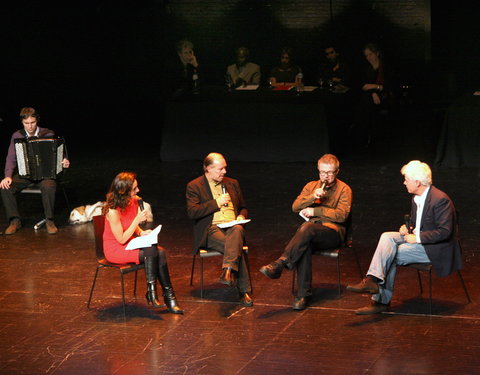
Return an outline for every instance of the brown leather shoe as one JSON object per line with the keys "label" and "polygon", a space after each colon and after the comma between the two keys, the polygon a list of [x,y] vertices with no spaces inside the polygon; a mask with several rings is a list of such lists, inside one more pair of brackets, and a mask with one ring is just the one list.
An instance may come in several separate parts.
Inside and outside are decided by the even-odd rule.
{"label": "brown leather shoe", "polygon": [[48,234],[55,234],[59,231],[58,230],[53,220],[47,220],[46,222],[46,226]]}
{"label": "brown leather shoe", "polygon": [[308,297],[296,297],[293,304],[293,310],[298,311],[304,310],[307,307]]}
{"label": "brown leather shoe", "polygon": [[20,219],[16,218],[15,218],[10,221],[9,225],[5,230],[5,235],[11,235],[17,232],[21,227],[22,226],[21,223]]}
{"label": "brown leather shoe", "polygon": [[221,275],[219,279],[220,283],[230,286],[233,286],[235,283],[235,277],[234,272],[235,272],[232,268],[228,267],[225,268],[224,267]]}
{"label": "brown leather shoe", "polygon": [[283,268],[284,270],[284,265],[282,261],[276,261],[271,263],[265,266],[261,267],[259,271],[266,276],[272,279],[276,279],[280,278]]}
{"label": "brown leather shoe", "polygon": [[243,306],[248,307],[249,307],[253,306],[253,300],[249,294],[250,293],[240,293],[241,297],[240,302]]}
{"label": "brown leather shoe", "polygon": [[377,283],[369,276],[365,277],[360,283],[352,285],[348,285],[346,289],[346,290],[358,293],[362,293],[377,294],[379,291],[379,287]]}
{"label": "brown leather shoe", "polygon": [[360,315],[368,315],[381,313],[387,311],[388,311],[390,305],[388,304],[383,304],[375,301],[371,301],[371,303],[368,307],[361,308],[355,311],[355,314]]}

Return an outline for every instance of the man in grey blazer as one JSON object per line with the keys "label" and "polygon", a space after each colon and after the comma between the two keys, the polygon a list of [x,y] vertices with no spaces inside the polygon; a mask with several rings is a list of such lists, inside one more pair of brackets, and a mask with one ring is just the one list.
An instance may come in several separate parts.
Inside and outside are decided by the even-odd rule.
{"label": "man in grey blazer", "polygon": [[186,200],[188,217],[194,221],[194,241],[193,254],[197,253],[200,248],[207,248],[219,251],[224,254],[220,282],[226,285],[237,286],[241,299],[241,303],[246,306],[253,306],[253,301],[250,295],[251,289],[248,271],[242,250],[245,239],[245,230],[243,225],[238,224],[223,228],[217,225],[247,219],[248,212],[245,203],[238,181],[225,176],[227,164],[225,158],[220,153],[210,153],[204,160],[203,164],[204,174],[189,182],[186,188]]}
{"label": "man in grey blazer", "polygon": [[402,167],[401,172],[405,178],[404,183],[409,193],[413,194],[410,218],[410,222],[401,226],[398,232],[386,232],[382,234],[371,262],[366,278],[357,284],[347,286],[347,290],[360,293],[369,293],[373,295],[371,305],[356,311],[357,315],[363,315],[379,313],[387,310],[392,297],[397,265],[405,265],[413,263],[425,263],[430,262],[439,277],[443,277],[448,275],[462,267],[460,246],[457,234],[456,210],[452,201],[445,193],[432,185],[432,174],[429,166],[415,159]]}

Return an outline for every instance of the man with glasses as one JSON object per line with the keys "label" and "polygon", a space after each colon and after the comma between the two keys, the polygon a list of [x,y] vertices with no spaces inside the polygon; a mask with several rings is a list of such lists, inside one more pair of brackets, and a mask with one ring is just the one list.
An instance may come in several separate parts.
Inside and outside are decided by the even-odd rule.
{"label": "man with glasses", "polygon": [[402,225],[398,232],[385,232],[381,236],[368,270],[366,278],[357,284],[347,286],[348,291],[373,294],[371,304],[356,311],[357,315],[377,314],[388,310],[390,302],[392,297],[397,265],[405,265],[415,263],[431,263],[434,269],[439,277],[447,276],[462,267],[460,246],[457,231],[456,211],[453,202],[445,193],[432,185],[432,173],[428,165],[417,160],[413,160],[401,168],[401,173],[405,176],[404,184],[408,192],[412,195],[410,219],[406,218],[406,224]]}
{"label": "man with glasses", "polygon": [[309,298],[312,294],[311,288],[312,274],[311,266],[312,260],[312,252],[318,249],[328,249],[338,246],[345,240],[346,232],[346,223],[351,211],[352,201],[352,190],[347,184],[337,178],[339,171],[340,163],[336,156],[329,154],[325,154],[318,161],[319,179],[306,184],[300,194],[293,203],[292,210],[300,214],[306,221],[299,228],[286,247],[282,255],[275,261],[261,268],[260,272],[272,279],[279,278],[284,268],[291,270],[296,267],[298,274],[297,283],[298,281],[297,295],[293,304],[293,310],[302,310],[306,308]]}

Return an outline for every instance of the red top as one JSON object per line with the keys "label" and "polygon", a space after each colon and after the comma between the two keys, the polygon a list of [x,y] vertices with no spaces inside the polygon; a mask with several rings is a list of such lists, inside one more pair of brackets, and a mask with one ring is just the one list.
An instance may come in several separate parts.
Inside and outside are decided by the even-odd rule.
{"label": "red top", "polygon": [[[104,252],[106,259],[110,262],[119,264],[128,263],[134,263],[139,264],[139,249],[131,250],[125,250],[126,247],[129,241],[135,237],[133,236],[124,244],[120,244],[116,239],[111,229],[110,223],[107,218],[105,221],[105,227],[103,235]],[[119,208],[115,209],[120,213],[120,220],[124,232],[128,228],[138,213],[138,203],[136,199],[131,199],[129,204],[123,212]]]}

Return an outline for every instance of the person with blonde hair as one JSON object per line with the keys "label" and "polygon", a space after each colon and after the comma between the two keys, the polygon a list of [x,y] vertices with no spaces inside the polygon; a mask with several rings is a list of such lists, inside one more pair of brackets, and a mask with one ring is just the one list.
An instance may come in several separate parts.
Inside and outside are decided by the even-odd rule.
{"label": "person with blonde hair", "polygon": [[404,177],[404,184],[408,192],[413,195],[410,215],[406,215],[406,223],[401,226],[398,232],[385,232],[381,236],[371,262],[366,276],[360,283],[347,286],[347,290],[359,293],[368,293],[373,295],[370,305],[355,312],[359,315],[375,314],[388,310],[393,293],[397,265],[407,265],[413,263],[431,263],[435,271],[439,277],[447,276],[462,267],[460,246],[457,234],[457,226],[456,211],[453,203],[447,194],[432,185],[432,173],[430,168],[427,164],[414,159],[401,168],[401,173]]}

